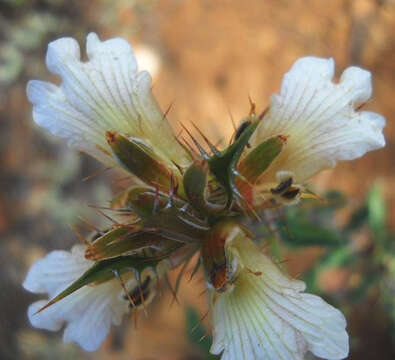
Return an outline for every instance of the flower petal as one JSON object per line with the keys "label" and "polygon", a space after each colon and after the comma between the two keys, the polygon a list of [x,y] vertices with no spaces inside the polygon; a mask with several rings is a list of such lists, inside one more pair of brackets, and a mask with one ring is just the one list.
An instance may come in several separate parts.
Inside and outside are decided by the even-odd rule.
{"label": "flower petal", "polygon": [[79,277],[83,273],[93,265],[92,261],[85,259],[84,253],[85,249],[85,245],[75,245],[70,252],[60,250],[52,251],[43,258],[34,263],[30,269],[22,286],[27,290],[34,293],[47,293],[51,298],[57,295],[62,290],[68,286]]}
{"label": "flower petal", "polygon": [[369,112],[354,112],[354,106],[366,102],[370,97],[372,92],[370,72],[357,67],[350,67],[344,71],[338,84],[334,84],[332,80],[334,73],[334,59],[324,59],[312,57],[306,57],[298,60],[284,77],[280,94],[273,96],[269,111],[258,128],[255,140],[255,145],[273,136],[283,135],[288,137],[288,141],[282,152],[263,176],[262,181],[274,181],[276,172],[284,170],[295,172],[295,181],[300,184],[321,170],[327,167],[332,167],[340,160],[350,160],[360,157],[369,151],[383,147],[385,143],[382,131],[386,121],[381,115]]}
{"label": "flower petal", "polygon": [[[28,316],[32,326],[57,332],[65,322],[64,342],[75,342],[88,351],[93,351],[97,349],[109,333],[111,324],[119,325],[123,316],[128,310],[129,302],[123,296],[123,292],[120,283],[116,280],[111,280],[101,284],[83,287],[55,304],[38,313],[36,312],[48,301],[39,301],[32,304],[28,310]],[[27,290],[41,293],[46,291],[51,299],[78,278],[94,262],[84,259],[84,246],[73,246],[71,253],[64,251],[56,251],[52,252],[32,266],[23,285]],[[135,280],[130,280],[128,287],[137,284]]]}
{"label": "flower petal", "polygon": [[300,292],[306,287],[302,281],[292,280],[285,276],[259,249],[251,240],[236,238],[229,246],[229,250],[237,253],[243,267],[234,285],[233,291],[226,292],[217,299],[213,309],[214,339],[211,352],[217,355],[223,351],[222,360],[235,359],[241,360],[282,359],[303,359],[306,352],[311,351],[314,355],[327,359],[344,359],[348,354],[348,336],[345,330],[346,322],[342,313],[317,296]]}
{"label": "flower petal", "polygon": [[87,36],[87,62],[82,62],[78,43],[73,38],[61,38],[49,44],[46,59],[48,69],[62,79],[60,86],[36,80],[30,81],[27,86],[27,95],[33,106],[33,117],[36,123],[58,136],[68,139],[69,144],[96,157],[107,164],[114,164],[114,159],[110,156],[111,152],[105,137],[106,131],[117,131],[129,136],[141,139],[172,167],[172,160],[185,167],[190,161],[188,154],[177,142],[167,121],[151,93],[151,77],[146,71],[137,72],[137,63],[130,45],[120,37],[101,42],[96,34],[92,33]]}

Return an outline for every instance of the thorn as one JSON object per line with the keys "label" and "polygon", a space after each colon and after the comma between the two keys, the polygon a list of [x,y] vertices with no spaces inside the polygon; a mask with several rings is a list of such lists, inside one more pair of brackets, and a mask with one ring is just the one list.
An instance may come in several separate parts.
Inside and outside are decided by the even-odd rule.
{"label": "thorn", "polygon": [[[198,155],[191,145],[187,142],[185,138],[180,135],[180,138],[177,137],[176,140],[180,145],[183,148],[192,156],[194,160],[196,160]],[[183,140],[183,142],[180,141]]]}
{"label": "thorn", "polygon": [[[96,149],[97,149],[105,154],[110,157],[113,157],[112,152],[111,154],[108,150],[101,146],[97,144],[95,145]],[[81,152],[83,152],[87,154],[87,152],[83,151]]]}
{"label": "thorn", "polygon": [[197,126],[192,120],[191,123],[192,125],[204,140],[209,147],[212,152],[216,155],[220,154],[219,153],[218,149],[212,144],[209,140]]}
{"label": "thorn", "polygon": [[199,269],[201,264],[201,258],[199,257],[196,263],[192,272],[188,281],[189,282],[191,282],[193,278]]}
{"label": "thorn", "polygon": [[234,118],[228,105],[226,105],[228,113],[230,117],[234,131],[235,133],[237,129],[237,128]]}
{"label": "thorn", "polygon": [[126,288],[125,284],[119,273],[117,269],[113,269],[113,273],[115,277],[119,280],[122,288],[130,303],[133,307],[137,307],[136,306],[134,302]]}
{"label": "thorn", "polygon": [[187,140],[183,137],[181,137],[181,138],[183,142],[182,144],[181,141],[177,139],[178,142],[185,148],[187,148],[194,160],[197,160],[199,155],[192,146],[193,145],[189,144]]}
{"label": "thorn", "polygon": [[368,101],[364,102],[358,106],[356,107],[355,111],[358,111],[362,109],[367,103],[367,102]]}
{"label": "thorn", "polygon": [[246,200],[245,199],[245,203],[248,209],[255,217],[259,222],[262,222],[262,219],[256,211],[251,203],[250,203]]}
{"label": "thorn", "polygon": [[176,138],[179,138],[184,130],[182,127],[176,136]]}
{"label": "thorn", "polygon": [[114,179],[110,182],[113,184],[117,184],[127,180],[131,180],[133,178],[130,176],[126,176],[121,178],[115,179]]}
{"label": "thorn", "polygon": [[103,232],[94,225],[86,219],[81,216],[78,216],[78,219],[83,222],[87,225],[92,229],[99,233],[101,233]]}
{"label": "thorn", "polygon": [[84,182],[103,173],[106,171],[113,169],[113,167],[107,167],[102,169],[101,169],[95,172],[94,173],[83,178],[82,181]]}
{"label": "thorn", "polygon": [[193,142],[199,151],[201,155],[202,156],[207,160],[211,159],[210,158],[210,157],[207,153],[193,136],[186,127],[182,124],[181,125],[190,137]]}
{"label": "thorn", "polygon": [[88,246],[92,245],[91,244],[91,242],[86,238],[79,233],[75,228],[76,227],[69,226],[71,230],[79,239],[79,240]]}
{"label": "thorn", "polygon": [[166,119],[168,114],[170,111],[173,105],[174,101],[172,101],[167,108],[163,115],[162,120],[162,121]]}
{"label": "thorn", "polygon": [[172,159],[171,161],[177,168],[180,173],[180,174],[182,177],[184,173],[182,167],[174,161]]}
{"label": "thorn", "polygon": [[141,285],[141,281],[139,277],[138,282],[139,290],[139,294],[141,298],[143,306],[144,313],[147,318],[148,315],[146,307],[145,299],[143,291]]}
{"label": "thorn", "polygon": [[[179,306],[180,304],[178,300],[177,296],[172,286],[168,277],[167,272],[164,276],[164,280],[165,278],[166,283],[170,290],[173,296],[175,301],[176,301]],[[170,305],[171,306],[173,302],[173,300]]]}
{"label": "thorn", "polygon": [[40,313],[55,303],[52,299],[51,301],[50,301],[45,305],[36,311],[33,315],[33,316],[38,314]]}
{"label": "thorn", "polygon": [[210,309],[207,310],[207,311],[200,319],[197,323],[191,330],[191,334],[192,333],[201,325],[203,320],[206,318],[210,311]]}
{"label": "thorn", "polygon": [[269,106],[267,107],[263,110],[263,111],[258,117],[259,120],[262,120],[268,112],[270,108]]}
{"label": "thorn", "polygon": [[209,290],[205,289],[200,293],[199,292],[198,297],[200,297],[204,295],[206,292],[207,294],[207,291]]}
{"label": "thorn", "polygon": [[121,213],[126,214],[133,214],[133,210],[132,210],[129,208],[114,208],[102,206],[91,204],[86,205],[91,208],[97,209],[104,210]]}
{"label": "thorn", "polygon": [[99,209],[96,209],[98,213],[106,218],[112,222],[116,225],[122,225],[120,224],[109,216]]}
{"label": "thorn", "polygon": [[204,340],[208,335],[206,332],[199,340],[198,342],[200,342]]}
{"label": "thorn", "polygon": [[174,196],[177,195],[178,188],[178,184],[173,174],[174,173],[171,173],[170,180],[170,190],[168,199],[168,203],[167,207],[173,207],[174,203]]}
{"label": "thorn", "polygon": [[[191,260],[193,255],[192,255],[185,261],[180,271],[177,276],[175,287],[175,294],[177,294],[181,283],[182,277],[187,267]],[[170,306],[172,306],[174,302],[174,297],[173,299]]]}
{"label": "thorn", "polygon": [[250,111],[249,115],[251,116],[252,115],[256,115],[256,105],[252,100],[250,95],[249,93],[248,97],[250,105]]}

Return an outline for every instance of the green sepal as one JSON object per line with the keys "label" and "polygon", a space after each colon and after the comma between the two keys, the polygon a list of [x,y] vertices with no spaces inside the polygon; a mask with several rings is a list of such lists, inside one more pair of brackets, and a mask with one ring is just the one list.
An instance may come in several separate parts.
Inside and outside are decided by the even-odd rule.
{"label": "green sepal", "polygon": [[105,231],[101,236],[100,233],[96,234],[96,235],[92,243],[93,245],[98,246],[104,246],[111,242],[115,241],[126,234],[131,231],[131,230],[130,226],[118,226]]}
{"label": "green sepal", "polygon": [[237,169],[237,165],[242,154],[250,139],[257,127],[262,117],[257,117],[254,115],[250,115],[247,121],[251,123],[239,136],[234,143],[225,150],[221,152],[217,152],[208,159],[208,163],[211,171],[219,182],[224,186],[228,195],[228,207],[230,205],[235,196],[239,198],[243,197],[236,186],[235,179],[237,176],[241,176]]}
{"label": "green sepal", "polygon": [[[134,187],[128,192],[127,197],[125,201],[125,206],[132,209],[140,218],[144,220],[149,218],[157,211],[163,208],[167,205],[168,201],[168,196],[160,192],[157,192],[152,189],[141,187]],[[183,203],[181,200],[177,200],[177,204],[182,207]]]}
{"label": "green sepal", "polygon": [[171,184],[171,172],[167,166],[155,155],[151,149],[142,142],[135,139],[130,139],[116,132],[109,131],[106,133],[107,141],[120,164],[127,170],[136,176],[146,184],[164,189],[169,189]]}
{"label": "green sepal", "polygon": [[183,178],[183,182],[185,193],[188,198],[190,204],[197,210],[206,215],[218,213],[224,210],[226,206],[219,204],[211,203],[207,200],[206,193],[207,185],[208,181],[209,169],[207,161],[203,160],[197,160],[189,166],[185,173]]}
{"label": "green sepal", "polygon": [[84,286],[92,284],[102,283],[110,280],[129,271],[133,271],[136,276],[140,276],[144,269],[151,269],[156,272],[157,267],[159,263],[181,247],[180,244],[175,244],[173,248],[165,252],[155,254],[151,257],[135,255],[127,256],[122,256],[110,259],[103,260],[96,263],[79,278],[58,295],[52,299],[43,307],[37,311],[40,312],[70,295]]}
{"label": "green sepal", "polygon": [[281,152],[286,141],[286,138],[280,135],[280,136],[273,137],[264,141],[254,148],[241,162],[238,169],[243,176],[251,183],[255,183],[258,179],[270,165],[273,161]]}
{"label": "green sepal", "polygon": [[96,261],[107,259],[119,256],[132,255],[130,254],[136,253],[144,249],[148,252],[152,250],[157,251],[166,251],[166,249],[174,247],[175,242],[155,232],[142,230],[136,231],[129,230],[129,232],[111,242],[104,244],[101,243],[97,244],[96,242],[87,249],[86,257]]}
{"label": "green sepal", "polygon": [[144,231],[152,232],[171,240],[186,244],[199,243],[209,229],[208,224],[192,214],[171,204],[168,206],[152,216],[144,222]]}

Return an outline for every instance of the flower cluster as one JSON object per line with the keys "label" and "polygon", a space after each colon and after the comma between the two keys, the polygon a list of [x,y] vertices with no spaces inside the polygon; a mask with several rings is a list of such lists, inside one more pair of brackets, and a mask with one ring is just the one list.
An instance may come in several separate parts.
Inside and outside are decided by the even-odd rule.
{"label": "flower cluster", "polygon": [[298,59],[284,78],[280,93],[273,96],[268,109],[256,114],[254,103],[226,149],[218,149],[201,133],[206,143],[204,147],[187,131],[190,140],[175,135],[151,93],[151,77],[146,71],[139,72],[132,48],[125,40],[119,38],[101,41],[95,33],[87,36],[87,61],[83,63],[77,42],[71,38],[62,38],[49,44],[46,59],[48,69],[62,79],[60,85],[35,80],[28,82],[27,95],[33,106],[33,120],[55,135],[65,138],[72,147],[89,154],[108,165],[121,167],[136,178],[137,182],[115,198],[111,206],[122,215],[111,227],[92,235],[87,244],[74,246],[71,252],[53,251],[32,266],[23,285],[30,292],[48,294],[49,299],[33,303],[28,310],[29,319],[34,327],[57,331],[65,324],[64,341],[78,342],[87,351],[95,351],[109,333],[111,324],[119,324],[124,313],[144,310],[156,295],[156,286],[170,270],[189,261],[198,251],[204,269],[211,307],[213,330],[212,354],[222,354],[222,359],[302,359],[307,351],[325,359],[344,359],[349,349],[345,318],[342,313],[317,296],[305,293],[305,283],[290,278],[253,242],[253,233],[242,224],[245,217],[257,218],[268,209],[297,203],[301,198],[313,196],[305,188],[304,183],[315,174],[341,160],[352,160],[385,145],[383,134],[384,118],[376,113],[354,110],[370,98],[372,92],[370,72],[352,66],[344,71],[338,83],[333,83],[334,63],[332,59],[309,57]]}

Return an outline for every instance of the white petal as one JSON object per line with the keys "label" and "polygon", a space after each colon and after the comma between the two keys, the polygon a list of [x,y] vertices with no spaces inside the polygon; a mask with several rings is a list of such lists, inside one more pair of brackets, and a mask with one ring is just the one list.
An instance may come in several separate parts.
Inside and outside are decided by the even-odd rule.
{"label": "white petal", "polygon": [[321,170],[327,167],[332,167],[340,160],[350,160],[360,157],[369,151],[383,147],[385,142],[382,132],[386,120],[380,115],[368,112],[358,112],[354,110],[355,105],[365,102],[370,98],[372,92],[371,77],[369,72],[357,67],[351,67],[345,70],[338,84],[334,84],[332,80],[334,73],[334,63],[332,59],[324,59],[312,57],[306,57],[298,60],[284,77],[280,95],[273,95],[269,112],[258,128],[255,140],[255,144],[276,135],[288,136],[288,141],[283,151],[274,162],[263,177],[262,181],[274,181],[277,171],[291,171],[295,173],[295,181],[301,183]]}
{"label": "white petal", "polygon": [[33,106],[33,117],[36,123],[58,136],[66,138],[71,145],[94,156],[105,163],[113,164],[114,160],[105,152],[111,152],[105,137],[105,132],[111,130],[144,140],[147,144],[154,148],[156,153],[172,166],[172,160],[182,166],[186,166],[190,160],[186,152],[176,141],[171,129],[151,93],[151,77],[146,71],[137,73],[137,63],[131,47],[124,39],[116,38],[101,42],[96,34],[90,33],[87,38],[87,53],[88,61],[82,63],[79,44],[73,38],[61,38],[49,44],[46,59],[48,69],[61,78],[60,86],[40,81],[30,81],[27,86],[27,95]]}
{"label": "white petal", "polygon": [[33,264],[29,271],[23,284],[23,287],[27,290],[34,293],[47,293],[51,299],[68,286],[86,271],[93,263],[92,261],[85,259],[84,254],[85,246],[81,245],[75,245],[70,252],[59,250],[51,252],[44,257]]}
{"label": "white petal", "polygon": [[[111,324],[119,325],[123,316],[128,310],[128,301],[123,298],[123,292],[121,286],[117,280],[112,280],[101,284],[83,287],[60,301],[40,312],[36,313],[48,301],[39,301],[32,304],[28,310],[28,316],[32,325],[38,328],[57,331],[66,323],[64,337],[64,342],[75,342],[88,351],[93,351],[97,349],[109,333]],[[92,262],[84,258],[84,246],[75,246],[70,253],[63,251],[56,251],[52,252],[32,266],[23,285],[28,290],[34,292],[48,292],[50,299],[63,290],[80,276],[91,266]]]}
{"label": "white petal", "polygon": [[[305,286],[302,281],[288,279],[264,254],[260,253],[259,249],[250,239],[236,238],[229,247],[229,251],[236,251],[244,267],[235,283],[233,290],[222,294],[213,305],[213,322],[214,328],[211,352],[217,354],[223,351],[222,360],[276,360],[280,359],[301,360],[307,351],[311,351],[314,355],[327,359],[343,359],[347,357],[349,349],[347,332],[345,330],[346,322],[342,313],[317,296],[302,292]],[[259,271],[263,274],[259,275],[251,273]]]}

